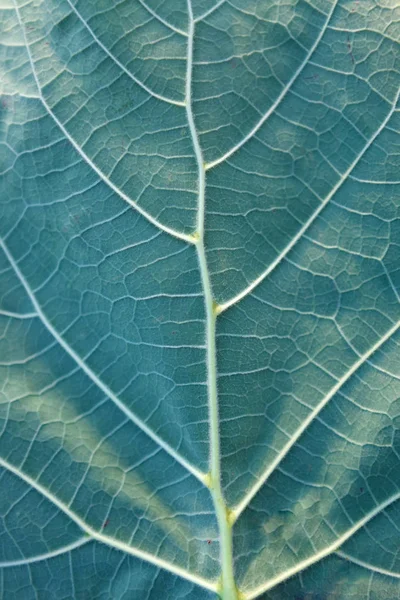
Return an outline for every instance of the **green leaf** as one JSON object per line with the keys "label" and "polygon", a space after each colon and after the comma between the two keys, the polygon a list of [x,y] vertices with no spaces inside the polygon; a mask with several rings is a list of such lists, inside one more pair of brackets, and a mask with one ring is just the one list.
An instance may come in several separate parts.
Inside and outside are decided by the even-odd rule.
{"label": "green leaf", "polygon": [[400,595],[400,360],[400,151],[400,12],[395,0],[123,0],[2,0],[0,51],[0,329],[0,595],[8,600],[114,599],[267,600],[318,598],[390,600]]}

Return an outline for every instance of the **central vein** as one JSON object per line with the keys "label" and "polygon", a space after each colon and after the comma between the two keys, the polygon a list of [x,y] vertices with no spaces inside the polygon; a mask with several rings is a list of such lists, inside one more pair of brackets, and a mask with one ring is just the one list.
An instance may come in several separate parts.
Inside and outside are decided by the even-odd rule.
{"label": "central vein", "polygon": [[188,0],[189,23],[188,40],[186,86],[186,112],[198,169],[198,210],[196,240],[196,246],[205,301],[206,318],[207,374],[210,432],[210,463],[209,486],[215,507],[219,530],[220,542],[221,575],[220,592],[223,600],[238,600],[238,593],[234,578],[233,567],[232,529],[229,510],[223,496],[221,482],[220,446],[217,381],[216,346],[216,321],[217,315],[213,297],[204,244],[205,196],[205,171],[202,153],[193,117],[191,91],[193,56],[193,45],[195,24],[190,0]]}
{"label": "central vein", "polygon": [[229,510],[224,499],[221,486],[220,448],[218,404],[217,385],[216,344],[216,317],[205,253],[202,237],[197,244],[197,248],[205,300],[207,325],[206,326],[207,358],[208,388],[210,433],[210,481],[209,486],[215,507],[220,536],[221,574],[221,593],[223,600],[237,600],[238,596],[234,579],[233,564],[232,529]]}

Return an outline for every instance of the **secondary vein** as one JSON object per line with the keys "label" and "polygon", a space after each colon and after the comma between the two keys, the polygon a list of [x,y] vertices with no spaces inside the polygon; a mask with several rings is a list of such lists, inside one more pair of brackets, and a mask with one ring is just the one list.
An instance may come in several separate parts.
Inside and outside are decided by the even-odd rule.
{"label": "secondary vein", "polygon": [[66,515],[75,523],[92,539],[127,553],[133,556],[150,563],[159,568],[162,568],[170,572],[211,591],[216,591],[216,587],[215,583],[203,578],[165,560],[110,536],[98,531],[91,527],[78,515],[73,511],[50,491],[40,483],[10,463],[0,458],[0,466],[11,472],[37,491],[50,502]]}
{"label": "secondary vein", "polygon": [[39,98],[47,112],[52,118],[67,139],[86,163],[98,176],[105,183],[117,194],[130,205],[155,226],[159,229],[177,238],[185,241],[189,243],[194,243],[194,236],[182,233],[160,222],[133,200],[113,183],[90,158],[84,151],[70,134],[51,108],[44,97],[35,67],[33,58],[30,49],[19,9],[15,1],[13,0],[18,21],[21,28],[28,57],[33,77],[37,86]]}
{"label": "secondary vein", "polygon": [[201,482],[205,484],[205,475],[192,465],[173,448],[162,439],[143,421],[126,406],[118,397],[94,372],[75,351],[56,329],[52,324],[43,311],[33,291],[24,276],[5,243],[0,238],[0,246],[24,288],[38,316],[59,345],[65,350],[74,361],[82,370],[125,415],[158,445],[162,448]]}

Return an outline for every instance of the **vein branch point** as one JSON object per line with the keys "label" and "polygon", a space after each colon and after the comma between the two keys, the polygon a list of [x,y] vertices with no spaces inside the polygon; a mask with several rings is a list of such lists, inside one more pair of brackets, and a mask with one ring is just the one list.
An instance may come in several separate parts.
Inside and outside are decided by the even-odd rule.
{"label": "vein branch point", "polygon": [[235,511],[227,507],[226,508],[226,515],[227,521],[230,527],[232,527],[233,526],[235,522],[237,517]]}
{"label": "vein branch point", "polygon": [[200,241],[201,237],[201,236],[199,231],[195,231],[190,237],[194,244],[196,244]]}
{"label": "vein branch point", "polygon": [[209,472],[205,474],[204,479],[204,483],[207,488],[211,489],[212,483],[212,477],[211,472]]}
{"label": "vein branch point", "polygon": [[220,310],[220,306],[217,301],[213,300],[212,303],[212,309],[214,314],[217,315],[221,312]]}

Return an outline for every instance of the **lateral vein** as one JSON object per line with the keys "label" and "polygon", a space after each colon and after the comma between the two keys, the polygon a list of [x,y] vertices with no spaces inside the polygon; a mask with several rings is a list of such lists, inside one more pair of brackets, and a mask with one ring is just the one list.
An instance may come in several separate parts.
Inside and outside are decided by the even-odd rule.
{"label": "lateral vein", "polygon": [[295,566],[287,570],[253,590],[244,595],[244,600],[254,600],[261,595],[279,584],[330,555],[334,553],[338,553],[340,547],[358,531],[376,516],[392,504],[400,499],[400,492],[398,492],[379,505],[354,525],[344,534],[336,539],[337,540],[319,552],[302,561]]}
{"label": "lateral vein", "polygon": [[23,559],[12,560],[8,561],[0,562],[0,568],[6,568],[25,565],[43,561],[68,553],[92,541],[90,537],[85,536],[72,543],[61,547],[49,552],[34,556]]}
{"label": "lateral vein", "polygon": [[188,471],[198,479],[201,483],[205,484],[206,476],[200,471],[181,456],[168,444],[163,440],[149,427],[130,410],[121,401],[108,386],[101,381],[98,377],[62,337],[54,327],[44,313],[33,292],[14,259],[5,243],[0,238],[0,246],[2,249],[26,291],[37,313],[44,325],[52,335],[58,343],[95,384],[102,390],[104,394],[112,400],[116,405],[128,418]]}
{"label": "lateral vein", "polygon": [[103,181],[117,194],[150,222],[159,229],[177,238],[193,244],[195,241],[192,235],[188,235],[177,231],[163,224],[156,219],[149,213],[141,207],[111,181],[93,162],[69,133],[50,107],[43,95],[30,50],[20,12],[15,0],[13,0],[17,18],[23,34],[25,45],[33,76],[37,87],[40,100],[48,113],[53,119],[66,138],[92,170],[97,174],[99,178]]}
{"label": "lateral vein", "polygon": [[329,24],[338,1],[339,0],[335,0],[332,4],[331,8],[327,16],[325,23],[315,41],[297,70],[292,77],[284,87],[275,101],[268,110],[252,129],[241,141],[220,157],[205,165],[206,170],[210,170],[224,161],[235,153],[248,141],[252,138],[271,115],[279,105],[284,98],[307,64],[310,58],[318,46]]}
{"label": "lateral vein", "polygon": [[295,444],[308,427],[330,400],[342,387],[359,368],[368,361],[371,356],[387,341],[396,333],[400,326],[400,320],[394,326],[387,331],[385,335],[357,360],[344,376],[339,380],[331,390],[307,417],[291,438],[285,445],[267,469],[263,473],[259,475],[258,480],[241,501],[232,511],[234,515],[235,522],[247,507],[251,501],[277,467],[284,459]]}
{"label": "lateral vein", "polygon": [[386,117],[380,126],[333,188],[303,226],[266,270],[242,291],[234,297],[222,304],[218,306],[218,314],[222,313],[230,307],[236,304],[254,290],[265,278],[269,276],[282,261],[310,227],[332,198],[341,187],[355,168],[361,159],[377,138],[384,129],[395,111],[400,94],[400,87],[394,102]]}
{"label": "lateral vein", "polygon": [[135,557],[150,563],[157,567],[168,571],[211,591],[216,591],[217,587],[215,583],[193,574],[186,570],[144,551],[101,533],[86,524],[83,519],[76,514],[66,505],[43,486],[28,475],[22,472],[14,466],[1,458],[0,459],[0,465],[14,474],[37,491],[59,509],[81,528],[90,538],[127,553]]}
{"label": "lateral vein", "polygon": [[[175,32],[185,37],[188,37],[188,33],[176,27],[170,23],[168,22],[155,12],[151,7],[146,4],[144,0],[139,0],[140,4],[157,20],[166,27]],[[184,105],[184,103],[181,104]]]}
{"label": "lateral vein", "polygon": [[[92,29],[79,12],[70,0],[67,0],[67,3],[98,45],[120,69],[124,71],[128,76],[131,79],[151,96],[167,103],[184,107],[184,102],[175,101],[171,99],[158,94],[152,90],[136,77],[118,60],[98,38]],[[140,0],[138,1],[154,16],[160,21],[160,18],[152,11]],[[185,33],[174,28],[176,32],[186,36]],[[167,26],[171,29],[173,28],[161,20],[165,26]]]}
{"label": "lateral vein", "polygon": [[389,576],[400,580],[400,573],[396,573],[389,570],[374,566],[364,561],[355,558],[342,551],[338,550],[334,553],[345,560],[353,563],[364,568],[380,574]]}

